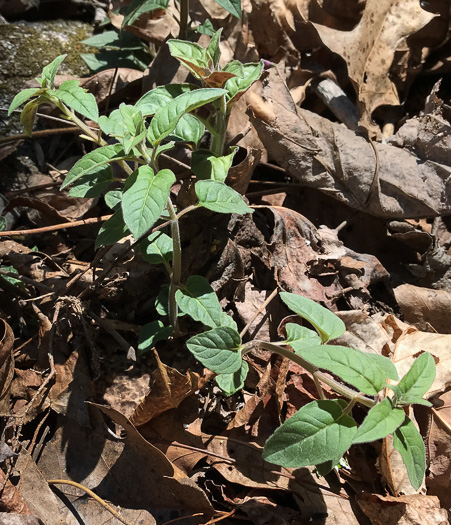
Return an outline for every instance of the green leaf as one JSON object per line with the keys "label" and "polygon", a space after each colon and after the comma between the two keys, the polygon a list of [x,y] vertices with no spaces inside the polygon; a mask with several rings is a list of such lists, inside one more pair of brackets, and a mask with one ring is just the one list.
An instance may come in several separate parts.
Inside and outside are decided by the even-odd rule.
{"label": "green leaf", "polygon": [[253,210],[246,205],[241,195],[230,187],[223,183],[211,180],[200,180],[195,185],[195,191],[201,205],[210,210],[220,213],[233,213],[240,214],[253,213]]}
{"label": "green leaf", "polygon": [[244,359],[241,363],[241,366],[239,370],[233,373],[225,374],[220,374],[215,377],[215,381],[226,396],[230,396],[243,388],[249,369],[248,363]]}
{"label": "green leaf", "polygon": [[396,367],[392,361],[386,357],[378,354],[370,353],[365,353],[366,357],[373,362],[373,364],[381,369],[385,375],[385,377],[394,380],[399,380],[399,376]]}
{"label": "green leaf", "polygon": [[164,86],[160,86],[144,94],[135,105],[136,108],[140,110],[143,116],[150,116],[155,114],[162,106],[166,105],[181,94],[199,89],[195,84],[184,83],[182,84],[169,84]]}
{"label": "green leaf", "polygon": [[122,210],[118,209],[107,221],[103,223],[99,231],[95,244],[96,249],[103,246],[109,246],[114,244],[129,234],[129,232],[125,224],[122,213]]}
{"label": "green leaf", "polygon": [[357,428],[356,422],[349,415],[343,415],[343,410],[346,406],[346,402],[339,400],[322,400],[312,402],[304,406],[293,416],[283,423],[267,441],[264,448],[263,456],[266,461],[289,468],[300,468],[305,466],[321,464],[341,457],[350,447]]}
{"label": "green leaf", "polygon": [[[19,279],[14,279],[16,278],[6,275],[0,275],[0,278],[17,287],[23,290],[27,290],[24,282]],[[19,277],[19,272],[13,266],[7,265],[0,265],[0,268],[3,270],[13,274],[17,274]],[[5,219],[5,224],[6,226],[6,221],[5,217],[0,216],[0,222],[2,218],[4,221]]]}
{"label": "green leaf", "polygon": [[21,113],[20,120],[21,123],[24,127],[24,134],[29,137],[31,137],[33,128],[35,121],[38,106],[42,103],[47,101],[42,97],[32,100],[26,104]]}
{"label": "green leaf", "polygon": [[153,321],[148,323],[142,327],[139,333],[138,340],[138,355],[142,355],[143,353],[152,349],[158,341],[167,340],[172,334],[173,330],[173,326],[166,326],[160,321]]}
{"label": "green leaf", "polygon": [[210,179],[219,182],[225,182],[229,170],[232,165],[234,156],[239,148],[233,146],[231,154],[224,156],[216,156],[209,150],[201,149],[196,151],[192,154],[191,167],[194,174],[198,180]]}
{"label": "green leaf", "polygon": [[203,276],[192,275],[187,280],[185,288],[176,290],[176,300],[179,307],[183,312],[191,317],[196,321],[203,323],[206,327],[211,328],[226,326],[236,329],[236,325],[232,318],[223,312],[216,294],[207,280]]}
{"label": "green leaf", "polygon": [[166,169],[159,171],[155,176],[150,166],[141,166],[137,171],[136,181],[124,192],[122,202],[122,208],[125,222],[136,240],[151,229],[163,211],[170,193],[170,189],[175,180],[175,176],[172,171]]}
{"label": "green leaf", "polygon": [[143,48],[143,44],[140,38],[130,32],[126,31],[119,33],[116,31],[112,30],[110,31],[106,31],[83,40],[81,43],[94,47],[107,49],[110,50],[133,51],[141,50]]}
{"label": "green leaf", "polygon": [[261,61],[257,63],[242,64],[242,69],[243,73],[241,77],[235,72],[237,68],[235,65],[229,68],[224,68],[224,71],[228,71],[237,75],[227,81],[224,87],[228,92],[227,98],[228,104],[235,102],[250,88],[253,83],[259,79],[263,70],[263,62]]}
{"label": "green leaf", "polygon": [[56,90],[49,90],[48,93],[60,100],[65,104],[82,115],[96,122],[98,121],[99,117],[97,104],[94,96],[81,87],[78,80],[67,80]]}
{"label": "green leaf", "polygon": [[241,0],[215,0],[218,4],[226,10],[235,17],[239,19],[240,19],[242,15],[241,6]]}
{"label": "green leaf", "polygon": [[428,401],[423,398],[408,394],[404,394],[404,395],[399,396],[397,403],[400,406],[415,404],[417,404],[429,407],[433,406],[431,402]]}
{"label": "green leaf", "polygon": [[167,41],[171,55],[178,60],[189,69],[194,76],[201,79],[212,73],[212,60],[206,50],[196,43],[173,39]]}
{"label": "green leaf", "polygon": [[95,54],[80,54],[80,56],[89,68],[93,71],[98,72],[106,69],[115,68],[129,68],[137,70],[144,71],[147,67],[152,58],[150,54],[143,50],[136,51],[126,50],[109,50],[107,51],[102,51]]}
{"label": "green leaf", "polygon": [[126,25],[132,25],[142,14],[158,9],[166,9],[168,4],[168,0],[133,0],[131,4],[124,10],[124,18],[122,24],[122,30]]}
{"label": "green leaf", "polygon": [[412,398],[421,398],[430,388],[435,378],[436,370],[434,358],[430,353],[424,352],[415,360],[410,369],[397,385],[403,394],[399,400],[401,403],[404,398],[404,394],[408,395]]}
{"label": "green leaf", "polygon": [[163,264],[167,265],[173,256],[173,245],[171,237],[159,231],[151,234],[147,239],[150,244],[144,247],[141,252],[144,259],[151,264]]}
{"label": "green leaf", "polygon": [[334,314],[311,299],[306,298],[293,293],[281,292],[280,297],[288,308],[308,321],[313,325],[320,335],[323,342],[339,337],[345,332],[346,328],[342,320]]}
{"label": "green leaf", "polygon": [[415,490],[418,490],[422,483],[425,474],[426,466],[426,454],[423,439],[412,421],[405,415],[405,421],[395,432],[393,436],[393,446],[401,455],[406,468],[411,483]]}
{"label": "green leaf", "polygon": [[134,107],[136,106],[129,105],[122,103],[119,108],[120,113],[122,118],[125,129],[131,134],[134,135],[142,131],[141,130],[143,120],[143,116],[139,108]]}
{"label": "green leaf", "polygon": [[205,128],[204,124],[199,121],[194,115],[186,114],[181,117],[176,126],[174,130],[170,135],[170,138],[173,138],[178,141],[194,143],[197,148],[200,141],[203,137],[205,132]]}
{"label": "green leaf", "polygon": [[400,408],[393,408],[390,399],[386,398],[372,408],[371,409],[365,419],[358,429],[356,434],[353,439],[353,443],[364,443],[378,440],[383,438],[392,433],[403,423],[405,416],[404,411]]}
{"label": "green leaf", "polygon": [[189,339],[186,344],[196,359],[209,369],[219,374],[233,373],[240,369],[242,360],[240,351],[241,339],[239,333],[234,329],[230,327],[219,327],[195,336]]}
{"label": "green leaf", "polygon": [[285,327],[287,335],[287,339],[285,342],[292,347],[295,353],[299,353],[297,352],[304,347],[316,346],[321,344],[321,339],[317,332],[306,328],[295,323],[287,323]]}
{"label": "green leaf", "polygon": [[162,317],[167,317],[169,314],[169,285],[164,284],[161,288],[159,293],[155,300],[155,307],[158,314]]}
{"label": "green leaf", "polygon": [[113,210],[121,203],[122,199],[122,191],[120,190],[112,190],[108,192],[107,192],[104,197],[105,203],[111,210]]}
{"label": "green leaf", "polygon": [[104,115],[100,116],[98,121],[100,129],[106,134],[112,136],[123,136],[125,133],[125,126],[122,115],[119,109],[115,109],[108,117]]}
{"label": "green leaf", "polygon": [[205,34],[212,37],[215,33],[214,27],[212,23],[208,18],[204,23],[205,24],[199,25],[196,29],[196,31],[201,34]]}
{"label": "green leaf", "polygon": [[155,144],[170,134],[175,128],[180,118],[185,114],[205,104],[217,99],[225,94],[225,90],[217,88],[202,88],[195,91],[181,94],[168,104],[157,111],[150,125],[148,135],[149,141]]}
{"label": "green leaf", "polygon": [[44,90],[37,88],[28,88],[30,89],[25,89],[16,95],[10,105],[8,112],[8,116],[10,116],[14,110],[35,95],[38,96],[44,92]]}
{"label": "green leaf", "polygon": [[69,185],[72,184],[85,175],[88,175],[97,172],[100,168],[105,166],[116,160],[125,159],[126,157],[120,144],[115,144],[96,149],[87,154],[72,167],[61,187],[62,190]]}
{"label": "green leaf", "polygon": [[5,231],[7,227],[7,221],[5,217],[4,216],[0,216],[0,231]]}
{"label": "green leaf", "polygon": [[36,80],[44,87],[52,88],[53,86],[55,76],[61,64],[64,60],[68,54],[64,54],[57,57],[49,64],[43,68],[42,73],[42,77]]}
{"label": "green leaf", "polygon": [[219,48],[220,37],[222,32],[222,28],[215,32],[207,48],[207,52],[213,61],[213,65],[215,69],[218,67],[221,54],[220,47]]}
{"label": "green leaf", "polygon": [[68,195],[72,197],[89,198],[94,198],[99,197],[106,192],[109,186],[113,181],[112,170],[110,165],[106,165],[100,167],[96,172],[85,175],[78,179],[72,188],[70,188]]}
{"label": "green leaf", "polygon": [[371,362],[366,358],[367,354],[351,348],[340,346],[323,345],[311,347],[301,347],[296,353],[300,355],[314,365],[318,367],[332,372],[348,383],[354,386],[360,391],[370,395],[376,395],[386,384],[386,379],[385,375],[380,368],[373,366]]}
{"label": "green leaf", "polygon": [[244,78],[245,73],[244,70],[244,66],[241,61],[235,60],[233,61],[228,63],[223,69],[223,71],[229,72],[239,77]]}

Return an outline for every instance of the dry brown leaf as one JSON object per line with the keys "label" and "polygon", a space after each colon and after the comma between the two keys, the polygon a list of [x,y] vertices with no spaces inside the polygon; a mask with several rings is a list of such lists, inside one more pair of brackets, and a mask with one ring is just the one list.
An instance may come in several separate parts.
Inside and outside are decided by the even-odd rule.
{"label": "dry brown leaf", "polygon": [[439,500],[434,496],[408,495],[399,497],[383,496],[376,494],[365,493],[357,495],[357,501],[359,505],[373,525],[423,525],[427,523],[429,525],[445,525],[449,522],[446,510],[440,508]]}
{"label": "dry brown leaf", "polygon": [[303,109],[298,111],[279,72],[274,67],[263,83],[262,98],[257,105],[250,99],[250,106],[256,115],[250,119],[270,156],[289,172],[296,181],[324,192],[353,208],[382,218],[401,218],[428,217],[451,214],[450,182],[451,162],[442,163],[433,156],[426,158],[418,157],[413,152],[388,144],[373,144],[378,153],[379,163],[378,171],[373,146],[366,139],[339,125]]}
{"label": "dry brown leaf", "polygon": [[12,484],[10,480],[6,480],[5,473],[0,468],[0,486],[4,487],[0,494],[0,511],[5,512],[12,513],[16,513],[22,515],[30,514],[30,511],[25,503],[16,487]]}
{"label": "dry brown leaf", "polygon": [[313,469],[306,468],[296,469],[277,468],[263,460],[261,447],[251,442],[244,436],[240,439],[224,436],[211,436],[203,433],[202,438],[207,449],[224,457],[234,459],[234,463],[214,457],[207,458],[210,465],[220,472],[227,481],[247,487],[286,490],[295,494],[300,501],[299,505],[302,512],[303,522],[307,523],[321,514],[323,525],[358,525],[359,523],[352,508],[350,500],[337,494],[337,487],[332,487],[333,495],[326,490],[331,487],[324,478],[317,478],[312,475]]}
{"label": "dry brown leaf", "polygon": [[140,85],[144,72],[127,68],[116,68],[101,71],[86,79],[83,78],[80,85],[94,95],[98,104],[102,105],[108,98],[112,103],[119,95],[123,101],[126,94],[134,85]]}
{"label": "dry brown leaf", "polygon": [[21,473],[21,495],[31,512],[42,520],[45,525],[75,525],[76,522],[72,521],[65,507],[60,505],[59,501],[50,488],[42,472],[36,465],[27,452],[22,451],[15,466],[17,470]]}
{"label": "dry brown leaf", "polygon": [[0,525],[44,525],[44,522],[36,516],[19,514],[7,512],[6,513],[0,512]]}
{"label": "dry brown leaf", "polygon": [[[349,75],[353,83],[358,96],[359,109],[361,114],[361,124],[368,129],[376,130],[371,118],[372,113],[379,105],[399,105],[400,101],[396,87],[389,74],[390,68],[394,61],[395,55],[400,49],[408,48],[407,39],[424,27],[436,16],[432,13],[424,10],[418,0],[380,0],[376,2],[367,2],[360,23],[351,31],[340,31],[318,24],[314,24],[323,43],[333,52],[338,54],[346,61]],[[417,55],[410,53],[410,58],[415,59]]]}
{"label": "dry brown leaf", "polygon": [[2,319],[0,319],[0,415],[9,416],[10,408],[10,399],[11,385],[14,374],[14,356],[13,352],[14,346],[14,334],[8,323]]}
{"label": "dry brown leaf", "polygon": [[428,494],[437,496],[440,499],[441,505],[449,511],[451,511],[451,493],[450,489],[451,483],[451,391],[447,391],[433,401],[436,407],[431,409],[432,415],[431,425],[427,442],[427,448],[429,455],[429,472],[427,480]]}
{"label": "dry brown leaf", "polygon": [[451,309],[451,293],[447,291],[431,289],[405,284],[397,287],[394,291],[396,299],[403,313],[406,322],[414,324],[421,329],[426,329],[428,324],[432,326],[438,333],[451,334],[451,326],[449,321],[449,317]]}
{"label": "dry brown leaf", "polygon": [[152,373],[151,386],[149,391],[141,402],[135,409],[130,419],[131,423],[138,427],[146,423],[164,412],[178,407],[181,402],[196,391],[199,387],[199,375],[188,370],[186,374],[182,374],[177,370],[162,363],[155,348],[153,351],[157,364],[157,369]]}

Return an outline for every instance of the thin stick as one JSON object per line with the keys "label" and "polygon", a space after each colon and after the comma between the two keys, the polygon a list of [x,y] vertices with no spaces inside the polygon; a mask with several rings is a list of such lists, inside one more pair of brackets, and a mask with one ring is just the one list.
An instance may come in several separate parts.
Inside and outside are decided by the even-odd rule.
{"label": "thin stick", "polygon": [[78,127],[74,126],[69,127],[52,129],[36,131],[32,132],[31,136],[24,134],[16,134],[0,138],[0,144],[5,143],[13,142],[17,140],[23,140],[29,138],[36,138],[43,137],[65,133],[81,133],[82,131]]}
{"label": "thin stick", "polygon": [[112,514],[113,516],[121,522],[126,525],[135,525],[121,516],[116,510],[97,495],[93,491],[86,487],[76,482],[70,480],[58,479],[50,480],[46,481],[50,485],[61,484],[65,484],[70,485],[82,490],[96,501]]}
{"label": "thin stick", "polygon": [[18,230],[4,231],[0,232],[0,237],[9,237],[7,236],[17,237],[25,235],[31,235],[48,232],[57,231],[64,229],[82,226],[92,224],[96,224],[107,220],[113,216],[111,215],[108,215],[99,217],[91,218],[82,220],[65,223],[38,228],[25,230]]}
{"label": "thin stick", "polygon": [[240,334],[242,338],[247,332],[256,319],[260,314],[268,305],[277,294],[278,292],[278,288],[276,287],[273,291],[268,297],[262,304],[258,310],[255,313],[251,319],[243,329]]}

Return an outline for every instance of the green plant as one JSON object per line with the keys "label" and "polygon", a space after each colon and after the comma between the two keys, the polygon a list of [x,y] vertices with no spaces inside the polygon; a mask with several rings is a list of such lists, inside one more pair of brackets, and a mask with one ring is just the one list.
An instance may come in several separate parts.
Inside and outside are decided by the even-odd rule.
{"label": "green plant", "polygon": [[[332,469],[352,444],[373,441],[393,433],[394,447],[401,453],[413,486],[419,488],[425,472],[425,451],[422,439],[414,424],[404,412],[404,406],[429,403],[422,398],[434,380],[435,364],[431,354],[423,353],[396,386],[387,381],[398,381],[397,369],[389,359],[350,348],[326,344],[344,333],[346,327],[337,316],[309,299],[285,292],[279,294],[287,307],[308,321],[315,331],[291,322],[286,325],[287,340],[279,342],[252,341],[244,343],[233,319],[222,311],[218,298],[205,277],[191,275],[184,284],[181,280],[182,258],[180,238],[180,218],[200,207],[216,212],[244,214],[253,212],[238,193],[224,183],[236,150],[224,151],[225,132],[231,107],[261,75],[263,63],[245,64],[235,61],[220,69],[219,30],[213,36],[207,50],[194,43],[178,40],[169,40],[170,53],[189,69],[204,87],[187,84],[161,86],[147,93],[134,105],[122,104],[108,116],[99,116],[95,99],[73,80],[66,81],[56,90],[53,85],[55,74],[65,56],[60,56],[43,69],[39,88],[25,89],[14,98],[9,112],[26,102],[21,117],[26,133],[30,135],[38,106],[49,102],[61,110],[62,116],[79,126],[85,139],[99,146],[79,160],[68,173],[62,188],[72,186],[68,194],[79,197],[103,197],[114,214],[100,229],[95,247],[112,245],[130,233],[140,245],[143,256],[150,264],[162,264],[169,274],[169,286],[162,289],[158,299],[157,311],[170,319],[166,326],[162,320],[154,320],[144,326],[139,336],[139,351],[144,352],[160,340],[180,336],[179,314],[187,314],[195,321],[202,323],[206,330],[187,340],[187,347],[202,364],[217,374],[216,382],[228,396],[242,388],[248,372],[246,354],[256,347],[272,351],[292,360],[312,374],[320,399],[301,408],[298,413],[281,425],[265,444],[264,457],[270,462],[288,467],[316,466],[322,475]],[[193,149],[191,168],[197,180],[193,186],[198,202],[177,211],[171,197],[171,189],[176,177],[169,169],[159,169],[159,155],[174,147],[175,141],[190,143]],[[356,402],[371,409],[359,428],[352,416],[352,409]],[[321,383],[328,385],[339,395],[340,399],[325,399]],[[211,136],[211,149],[198,149],[206,128]],[[89,128],[75,113],[97,122],[99,129]],[[111,163],[116,163],[123,168],[123,177],[113,176]],[[378,402],[375,396],[389,388],[392,394]],[[112,182],[121,184],[121,188],[108,191]],[[169,228],[164,231],[164,224],[154,225],[169,218]],[[332,372],[340,381],[322,373],[320,369]],[[107,144],[103,134],[113,143]]]}

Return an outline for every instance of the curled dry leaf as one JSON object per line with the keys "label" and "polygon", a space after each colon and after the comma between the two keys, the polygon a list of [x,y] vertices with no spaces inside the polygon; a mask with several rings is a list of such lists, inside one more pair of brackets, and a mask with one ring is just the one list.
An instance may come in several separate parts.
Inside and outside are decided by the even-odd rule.
{"label": "curled dry leaf", "polygon": [[440,500],[442,507],[451,510],[451,493],[449,489],[451,485],[451,392],[448,391],[443,394],[434,400],[437,408],[432,408],[432,416],[430,429],[427,443],[427,447],[429,454],[429,473],[427,481],[429,494],[437,496]]}
{"label": "curled dry leaf", "polygon": [[3,488],[0,497],[0,508],[1,512],[16,513],[22,515],[31,514],[27,506],[16,487],[10,481],[6,479],[5,473],[0,468],[0,483]]}
{"label": "curled dry leaf", "polygon": [[405,322],[414,324],[421,329],[426,329],[428,324],[434,328],[438,333],[451,334],[451,328],[449,320],[449,316],[451,309],[451,293],[444,290],[436,290],[405,284],[397,287],[394,291],[396,299],[403,313]]}
{"label": "curled dry leaf", "polygon": [[188,370],[186,374],[182,374],[177,370],[162,363],[155,349],[153,351],[157,364],[157,369],[153,371],[150,389],[142,401],[135,409],[130,419],[131,423],[137,426],[143,425],[154,418],[166,411],[178,407],[181,402],[196,391],[199,387],[199,375]]}
{"label": "curled dry leaf", "polygon": [[397,52],[409,49],[410,62],[423,59],[422,55],[416,50],[411,50],[409,46],[409,38],[429,23],[436,15],[423,9],[417,0],[381,0],[377,2],[367,2],[359,24],[352,31],[341,31],[319,24],[314,24],[323,43],[333,52],[338,54],[346,61],[348,72],[357,93],[362,125],[371,130],[378,131],[371,119],[371,114],[379,105],[399,105],[400,101],[397,89],[389,73]]}
{"label": "curled dry leaf", "polygon": [[365,138],[339,125],[306,110],[297,109],[285,84],[277,69],[273,68],[263,83],[262,99],[255,93],[249,103],[254,115],[251,120],[270,156],[289,172],[296,181],[324,192],[353,208],[383,218],[431,217],[451,214],[451,198],[450,183],[451,162],[441,163],[433,157],[426,159],[419,158],[414,153],[390,144],[372,144]]}
{"label": "curled dry leaf", "polygon": [[412,495],[406,495],[398,497],[387,496],[383,496],[376,494],[364,493],[356,496],[359,505],[373,525],[393,525],[402,523],[404,525],[416,525],[422,523],[427,523],[431,525],[443,525],[448,522],[447,510],[440,508],[439,499],[434,496]]}
{"label": "curled dry leaf", "polygon": [[2,319],[0,319],[0,415],[9,415],[10,403],[10,395],[11,385],[14,373],[14,356],[13,352],[14,342],[14,335],[12,330],[8,323]]}

